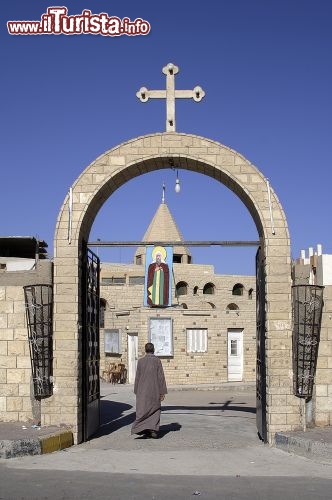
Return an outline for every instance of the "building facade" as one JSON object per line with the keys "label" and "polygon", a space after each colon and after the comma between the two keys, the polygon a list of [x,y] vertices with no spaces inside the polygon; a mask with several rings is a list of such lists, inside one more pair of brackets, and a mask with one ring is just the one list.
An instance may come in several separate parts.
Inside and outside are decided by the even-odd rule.
{"label": "building facade", "polygon": [[46,258],[45,242],[40,242],[32,237],[9,237],[0,239],[0,421],[21,421],[25,422],[31,419],[37,423],[41,422],[41,400],[35,397],[33,384],[31,356],[31,342],[29,342],[25,301],[24,287],[41,284],[52,287],[53,281],[53,263]]}
{"label": "building facade", "polygon": [[323,253],[321,245],[317,245],[317,249],[309,248],[307,252],[302,249],[300,257],[293,262],[293,285],[316,285],[323,288],[323,306],[319,339],[318,354],[313,390],[313,396],[306,401],[306,418],[307,424],[312,425],[323,426],[332,425],[332,255]]}
{"label": "building facade", "polygon": [[[182,385],[199,384],[218,384],[233,381],[255,382],[256,344],[256,319],[255,276],[219,275],[215,274],[213,266],[193,264],[191,252],[183,245],[183,238],[166,203],[162,202],[155,214],[142,240],[144,244],[136,250],[132,265],[101,263],[100,291],[102,308],[101,331],[101,372],[106,372],[110,363],[120,363],[126,366],[127,382],[134,383],[137,358],[144,353],[145,342],[157,340],[157,353],[161,358],[168,384]],[[144,306],[146,245],[152,245],[154,241],[179,242],[173,248],[172,299],[170,307],[154,307]]]}

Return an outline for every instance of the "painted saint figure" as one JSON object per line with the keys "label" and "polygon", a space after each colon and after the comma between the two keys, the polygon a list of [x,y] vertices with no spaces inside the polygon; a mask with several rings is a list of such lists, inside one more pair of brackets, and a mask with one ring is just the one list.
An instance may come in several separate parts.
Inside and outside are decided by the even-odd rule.
{"label": "painted saint figure", "polygon": [[150,306],[167,306],[169,303],[169,266],[165,262],[167,254],[166,249],[160,246],[156,246],[152,252],[153,262],[148,266],[147,281],[147,304]]}

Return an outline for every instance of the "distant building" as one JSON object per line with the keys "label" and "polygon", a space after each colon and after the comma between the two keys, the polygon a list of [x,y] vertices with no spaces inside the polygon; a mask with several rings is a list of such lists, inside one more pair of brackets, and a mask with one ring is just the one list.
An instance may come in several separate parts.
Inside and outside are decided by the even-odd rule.
{"label": "distant building", "polygon": [[254,276],[224,275],[215,274],[213,265],[192,264],[192,255],[183,244],[183,238],[165,202],[161,202],[142,240],[144,244],[160,241],[167,242],[179,242],[173,249],[172,303],[171,307],[159,308],[143,306],[144,290],[146,245],[139,247],[136,251],[133,265],[101,263],[100,280],[101,312],[101,373],[113,362],[126,365],[128,381],[134,383],[137,359],[144,351],[144,344],[150,340],[155,343],[163,364],[168,384],[217,384],[230,381],[255,382],[256,348],[256,303],[255,296],[256,280]]}
{"label": "distant building", "polygon": [[309,248],[307,257],[305,250],[302,250],[300,258],[296,259],[293,264],[293,279],[296,284],[312,284],[322,286],[328,286],[332,285],[332,255],[322,253],[322,245],[318,244],[315,252],[312,246]]}
{"label": "distant building", "polygon": [[[28,342],[28,336],[24,290],[25,286],[40,284],[53,286],[53,264],[47,257],[47,244],[33,237],[0,237],[0,420],[9,421],[26,421],[30,419],[39,422],[41,418],[41,403],[34,396],[32,377],[30,351],[31,343]],[[36,349],[40,348],[36,341]]]}
{"label": "distant building", "polygon": [[47,245],[45,241],[39,240],[34,237],[13,236],[5,237],[0,237],[0,271],[27,271],[36,269],[39,261],[47,259]]}
{"label": "distant building", "polygon": [[324,288],[323,293],[323,306],[317,364],[315,376],[315,381],[312,400],[307,403],[307,422],[319,426],[332,425],[332,315],[332,254],[323,254],[322,245],[318,244],[316,250],[312,247],[306,252],[302,249],[300,257],[293,262],[292,271],[293,285],[316,285]]}

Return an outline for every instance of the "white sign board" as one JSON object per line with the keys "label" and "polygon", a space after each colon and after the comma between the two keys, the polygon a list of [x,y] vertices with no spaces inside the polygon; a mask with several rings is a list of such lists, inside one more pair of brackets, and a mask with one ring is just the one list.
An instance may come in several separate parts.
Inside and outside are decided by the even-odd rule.
{"label": "white sign board", "polygon": [[173,346],[172,323],[172,318],[150,318],[149,341],[153,343],[155,348],[155,355],[160,356],[173,356]]}

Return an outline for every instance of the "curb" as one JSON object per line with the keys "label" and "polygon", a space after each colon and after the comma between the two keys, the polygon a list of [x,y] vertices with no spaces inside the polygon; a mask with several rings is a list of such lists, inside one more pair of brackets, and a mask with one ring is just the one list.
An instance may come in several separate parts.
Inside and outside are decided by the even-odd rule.
{"label": "curb", "polygon": [[208,391],[225,390],[229,390],[242,392],[251,390],[254,391],[256,390],[256,382],[249,382],[245,383],[241,382],[226,382],[219,384],[204,384],[194,385],[196,384],[179,386],[177,385],[167,385],[168,392],[175,391]]}
{"label": "curb", "polygon": [[0,458],[7,459],[31,455],[38,455],[55,452],[69,447],[74,444],[73,434],[72,431],[66,431],[61,433],[30,439],[8,440],[0,440]]}
{"label": "curb", "polygon": [[73,433],[71,431],[67,431],[62,433],[45,437],[39,438],[41,449],[41,454],[52,453],[52,452],[61,450],[72,446],[74,443]]}
{"label": "curb", "polygon": [[332,464],[332,444],[324,441],[319,441],[299,436],[293,436],[280,433],[275,433],[275,447],[287,452],[291,453],[328,464]]}

